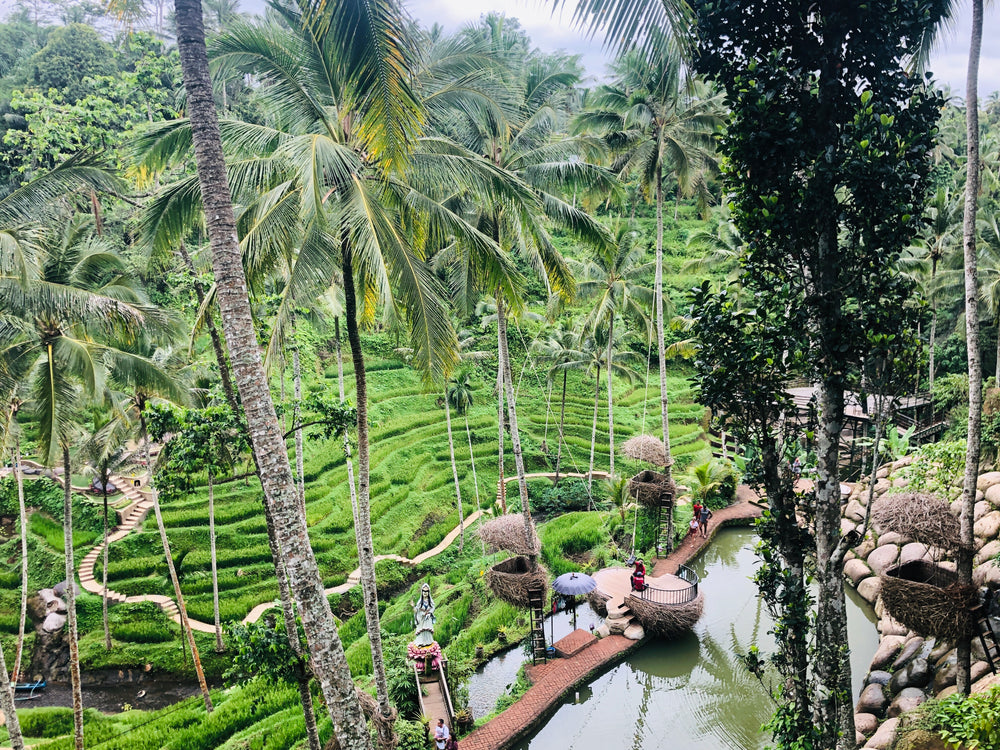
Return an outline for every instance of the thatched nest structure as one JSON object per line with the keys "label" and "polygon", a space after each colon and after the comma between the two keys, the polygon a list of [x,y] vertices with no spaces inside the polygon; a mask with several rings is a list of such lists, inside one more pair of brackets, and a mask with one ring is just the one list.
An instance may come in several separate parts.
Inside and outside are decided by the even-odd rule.
{"label": "thatched nest structure", "polygon": [[872,510],[872,520],[876,527],[883,533],[891,531],[931,547],[954,552],[962,547],[961,540],[959,519],[950,512],[949,504],[933,495],[920,493],[909,493],[882,497]]}
{"label": "thatched nest structure", "polygon": [[977,593],[975,587],[962,585],[958,581],[957,573],[927,560],[922,559],[890,567],[881,576],[881,597],[886,610],[892,617],[905,626],[925,636],[931,636],[952,643],[968,635],[972,624],[968,608],[977,602]]}
{"label": "thatched nest structure", "polygon": [[647,462],[659,466],[665,466],[667,459],[666,449],[661,439],[648,435],[640,435],[627,440],[621,447],[622,454],[629,458]]}
{"label": "thatched nest structure", "polygon": [[544,595],[547,588],[548,572],[543,566],[535,564],[533,568],[531,563],[525,556],[515,556],[502,561],[489,568],[486,574],[487,583],[492,592],[500,599],[518,607],[529,607],[529,592],[540,587]]}
{"label": "thatched nest structure", "polygon": [[480,537],[490,551],[495,552],[501,550],[517,555],[535,556],[540,552],[541,544],[533,524],[531,528],[531,535],[533,544],[529,547],[525,536],[524,515],[517,513],[501,516],[482,524],[478,531]]}
{"label": "thatched nest structure", "polygon": [[659,506],[672,504],[676,487],[667,475],[650,470],[644,470],[630,479],[628,486],[629,494],[645,506],[654,508]]}
{"label": "thatched nest structure", "polygon": [[625,602],[639,621],[647,635],[670,639],[678,637],[693,628],[702,615],[704,604],[704,595],[700,591],[695,598],[689,602],[677,605],[665,605],[645,600],[633,594],[627,595]]}

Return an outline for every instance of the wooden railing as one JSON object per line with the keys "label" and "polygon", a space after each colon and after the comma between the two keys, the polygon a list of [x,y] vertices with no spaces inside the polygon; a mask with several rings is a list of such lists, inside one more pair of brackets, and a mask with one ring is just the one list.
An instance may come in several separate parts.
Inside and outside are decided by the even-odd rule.
{"label": "wooden railing", "polygon": [[661,589],[648,584],[642,592],[632,592],[643,600],[662,605],[673,606],[685,604],[694,600],[698,594],[698,587],[700,580],[696,573],[688,567],[681,565],[678,570],[677,577],[686,582],[688,586],[678,589]]}

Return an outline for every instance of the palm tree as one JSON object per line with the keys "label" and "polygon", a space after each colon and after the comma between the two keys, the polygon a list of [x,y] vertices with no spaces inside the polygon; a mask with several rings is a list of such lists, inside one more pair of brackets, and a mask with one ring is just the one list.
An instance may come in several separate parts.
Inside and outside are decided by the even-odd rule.
{"label": "palm tree", "polygon": [[64,535],[67,588],[67,621],[74,709],[74,736],[76,747],[83,747],[83,727],[75,603],[75,567],[73,559],[71,469],[70,445],[74,419],[81,392],[91,398],[102,398],[105,371],[135,360],[121,345],[145,326],[154,331],[159,321],[158,311],[143,304],[132,288],[123,262],[100,241],[88,237],[90,219],[77,217],[67,221],[62,231],[43,234],[44,259],[29,283],[5,289],[12,314],[0,320],[1,391],[10,392],[16,383],[26,382],[30,391],[33,416],[39,421],[39,443],[42,461],[52,467],[62,461],[64,491]]}
{"label": "palm tree", "polygon": [[459,551],[464,551],[464,539],[465,535],[464,520],[460,486],[455,455],[454,444],[451,423],[451,407],[452,403],[451,388],[450,381],[445,384],[444,393],[444,403],[446,415],[446,425],[449,447],[450,457],[456,494],[456,501],[459,513],[460,539]]}
{"label": "palm tree", "polygon": [[579,337],[572,327],[572,323],[563,320],[555,330],[551,331],[546,338],[537,339],[532,345],[536,355],[549,361],[550,365],[546,377],[550,383],[554,375],[561,371],[562,377],[562,384],[560,406],[560,416],[555,473],[555,480],[558,484],[561,465],[562,449],[564,444],[565,410],[568,372],[570,368],[560,365],[581,361],[583,357],[579,349]]}
{"label": "palm tree", "polygon": [[[580,265],[577,273],[578,283],[578,295],[583,299],[594,299],[594,305],[583,321],[583,328],[592,332],[606,325],[607,350],[604,361],[612,363],[615,340],[615,317],[622,317],[641,321],[647,328],[646,311],[652,301],[652,290],[640,284],[640,279],[648,274],[649,264],[643,263],[644,251],[638,244],[638,233],[626,228],[618,230],[616,247],[597,252],[589,262]],[[607,367],[607,389],[610,463],[609,474],[615,475],[615,460],[613,409],[613,367]]]}
{"label": "palm tree", "polygon": [[106,651],[113,649],[108,619],[108,565],[109,547],[108,498],[112,474],[117,475],[137,465],[132,456],[125,448],[127,434],[123,421],[96,408],[92,411],[93,430],[78,450],[78,460],[83,461],[85,473],[94,477],[93,483],[101,492],[103,503],[103,544],[102,579],[104,586],[104,595],[102,595],[102,618]]}
{"label": "palm tree", "polygon": [[666,42],[661,35],[655,47],[649,50],[650,63],[637,52],[626,53],[615,63],[613,84],[600,88],[593,98],[594,109],[579,116],[576,127],[581,132],[592,131],[602,133],[617,156],[613,166],[621,177],[638,176],[656,197],[656,245],[655,300],[661,400],[661,422],[667,461],[665,472],[670,477],[669,417],[666,378],[663,296],[663,175],[673,173],[676,179],[678,195],[695,187],[712,161],[712,140],[714,131],[721,122],[722,105],[719,96],[709,94],[703,85],[694,80],[684,81],[679,53],[675,45]]}
{"label": "palm tree", "polygon": [[[965,280],[966,337],[969,373],[969,416],[960,526],[963,545],[958,554],[958,579],[967,585],[972,585],[974,508],[981,450],[982,392],[982,367],[979,343],[977,247],[976,249],[977,213],[981,175],[980,170],[978,76],[982,38],[983,16],[983,0],[972,0],[972,27],[966,86],[966,127],[967,149],[963,225],[963,237]],[[968,694],[971,688],[971,636],[959,639],[957,655],[958,662],[957,685],[959,692]]]}
{"label": "palm tree", "polygon": [[[25,506],[23,480],[20,464],[20,433],[15,419],[21,402],[12,395],[4,413],[4,428],[0,438],[0,447],[10,448],[13,459],[13,469],[17,485],[19,502],[19,520],[21,541],[22,573],[21,611],[19,623],[18,640],[13,672],[8,672],[5,656],[0,647],[0,679],[5,686],[18,678],[23,647],[28,585],[26,511]],[[0,689],[0,709],[4,714],[11,747],[17,750],[24,750],[23,738],[13,699],[13,690]]]}
{"label": "palm tree", "polygon": [[[303,252],[326,269],[339,260],[345,294],[345,313],[357,385],[359,477],[357,539],[380,717],[380,744],[390,745],[392,717],[382,659],[369,514],[369,468],[366,377],[357,323],[373,313],[368,302],[379,297],[388,302],[390,286],[402,297],[410,327],[416,331],[415,359],[440,378],[454,340],[430,275],[398,229],[393,215],[411,215],[432,242],[444,236],[438,227],[448,225],[448,234],[471,236],[457,220],[390,178],[403,167],[419,123],[420,109],[408,86],[404,33],[398,9],[390,0],[370,0],[357,3],[281,8],[289,29],[240,27],[217,42],[220,63],[245,67],[267,80],[284,131],[242,124],[243,144],[257,156],[264,146],[276,159],[254,159],[258,167],[277,169],[287,163],[298,176],[284,189],[269,192],[275,204],[292,205],[303,229],[299,261],[308,286],[315,285],[314,267],[302,263]],[[259,355],[255,352],[252,319],[217,119],[212,104],[200,8],[198,0],[176,0],[178,35],[199,178],[228,343],[265,491],[288,563],[289,579],[299,605],[318,678],[342,748],[366,747],[360,707],[350,688],[350,677],[297,503],[292,478]],[[356,283],[363,285],[360,311]],[[284,66],[290,53],[297,66]],[[325,89],[314,84],[325,79],[330,85]]]}
{"label": "palm tree", "polygon": [[1000,382],[1000,215],[995,211],[981,222],[982,244],[979,251],[978,268],[980,282],[980,299],[987,307],[998,330],[996,351],[997,361],[994,383],[996,388]]}

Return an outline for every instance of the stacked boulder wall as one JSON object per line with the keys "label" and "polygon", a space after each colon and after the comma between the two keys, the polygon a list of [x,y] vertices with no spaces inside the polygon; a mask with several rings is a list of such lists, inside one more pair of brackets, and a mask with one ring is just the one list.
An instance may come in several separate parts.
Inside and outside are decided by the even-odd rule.
{"label": "stacked boulder wall", "polygon": [[631,594],[626,597],[625,603],[641,623],[646,634],[667,639],[675,638],[691,630],[703,614],[704,596],[700,591],[695,598],[686,603],[665,605],[652,602]]}
{"label": "stacked boulder wall", "polygon": [[496,597],[518,607],[529,607],[529,592],[540,588],[544,594],[547,587],[548,572],[543,566],[533,563],[525,556],[515,556],[502,561],[488,569],[486,576],[488,586]]}

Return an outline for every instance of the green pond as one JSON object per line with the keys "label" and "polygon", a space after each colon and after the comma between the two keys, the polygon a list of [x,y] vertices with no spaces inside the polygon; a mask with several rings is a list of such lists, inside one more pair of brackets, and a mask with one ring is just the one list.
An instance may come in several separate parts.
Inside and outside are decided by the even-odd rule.
{"label": "green pond", "polygon": [[[517,746],[518,750],[651,750],[669,747],[681,750],[757,750],[765,747],[770,739],[759,731],[774,709],[763,688],[739,663],[735,652],[745,652],[754,644],[765,654],[773,648],[768,631],[772,621],[758,601],[756,587],[749,578],[758,562],[753,551],[754,535],[749,529],[721,529],[712,544],[692,566],[701,578],[705,599],[704,615],[692,633],[672,642],[651,642],[620,664],[572,694],[531,738]],[[856,695],[878,643],[874,613],[849,589],[849,632]]]}

